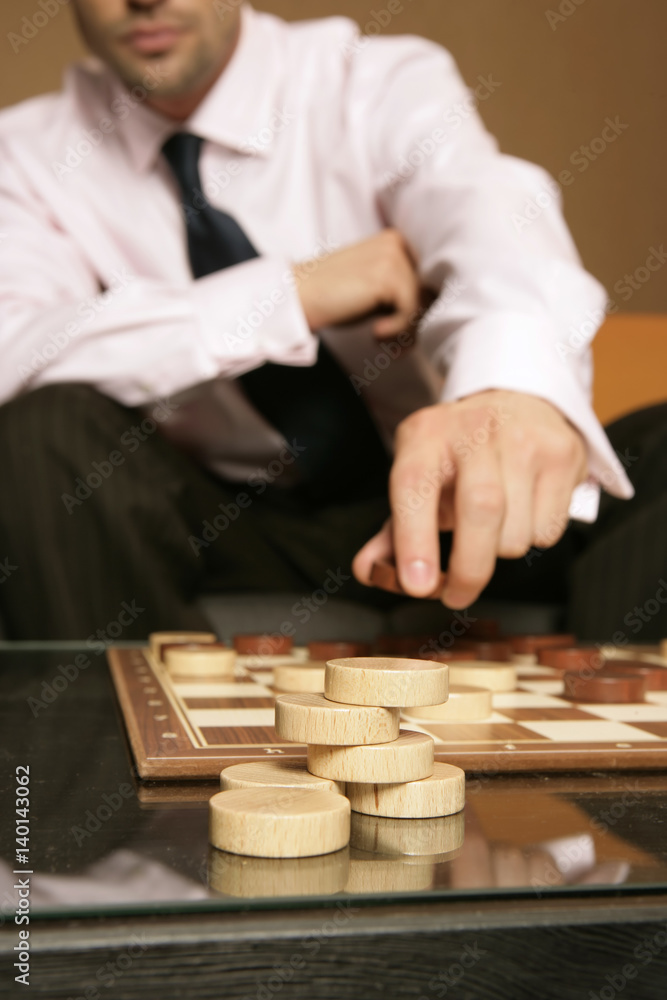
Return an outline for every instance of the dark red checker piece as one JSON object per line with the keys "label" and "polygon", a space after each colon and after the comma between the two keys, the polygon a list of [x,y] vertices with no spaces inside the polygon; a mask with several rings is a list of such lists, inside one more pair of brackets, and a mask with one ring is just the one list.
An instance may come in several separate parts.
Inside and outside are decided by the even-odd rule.
{"label": "dark red checker piece", "polygon": [[583,647],[559,648],[543,648],[538,651],[538,663],[558,670],[569,671],[579,671],[586,667],[600,669],[603,663],[603,657],[598,647]]}
{"label": "dark red checker piece", "polygon": [[592,677],[583,676],[579,673],[565,673],[563,678],[565,697],[575,702],[610,703],[637,703],[645,701],[646,687],[646,681],[644,677],[636,675],[607,675],[599,673]]}
{"label": "dark red checker piece", "polygon": [[644,661],[639,661],[614,659],[605,661],[600,671],[603,675],[634,675],[643,677],[646,682],[646,687],[648,691],[667,690],[667,668],[652,665]]}
{"label": "dark red checker piece", "polygon": [[309,659],[316,661],[325,661],[330,659],[339,658],[362,657],[371,655],[371,644],[366,642],[350,641],[313,641],[308,644]]}
{"label": "dark red checker piece", "polygon": [[571,648],[576,646],[576,636],[569,634],[545,634],[541,635],[520,635],[508,636],[505,641],[509,643],[513,653],[526,655],[539,653],[541,649],[552,648]]}
{"label": "dark red checker piece", "polygon": [[277,634],[237,635],[233,636],[233,645],[237,653],[244,655],[285,655],[291,652],[293,647],[293,638],[276,633]]}
{"label": "dark red checker piece", "polygon": [[[384,590],[397,594],[404,594],[408,596],[400,584],[396,566],[387,560],[375,562],[372,567],[370,578],[372,585]],[[439,583],[432,593],[426,596],[430,599],[440,599],[446,583],[446,574],[441,573]]]}

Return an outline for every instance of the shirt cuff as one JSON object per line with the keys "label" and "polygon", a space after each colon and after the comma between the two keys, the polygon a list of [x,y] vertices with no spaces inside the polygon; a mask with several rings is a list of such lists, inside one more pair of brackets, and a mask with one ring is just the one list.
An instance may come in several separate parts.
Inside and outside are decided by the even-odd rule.
{"label": "shirt cuff", "polygon": [[545,323],[532,317],[508,315],[498,319],[472,321],[454,335],[454,342],[450,341],[445,361],[448,372],[441,400],[448,402],[493,389],[511,390],[539,397],[553,404],[582,435],[587,444],[589,456],[589,480],[574,491],[570,511],[572,519],[590,522],[596,520],[600,485],[613,496],[629,500],[635,493],[621,462],[613,449],[593,411],[586,391],[557,349],[563,332],[558,328],[545,329]]}
{"label": "shirt cuff", "polygon": [[317,339],[311,332],[302,308],[291,266],[287,259],[272,257],[260,257],[196,280],[192,285],[199,331],[206,352],[218,366],[220,376],[235,377],[268,362],[287,365],[313,365],[317,355]]}

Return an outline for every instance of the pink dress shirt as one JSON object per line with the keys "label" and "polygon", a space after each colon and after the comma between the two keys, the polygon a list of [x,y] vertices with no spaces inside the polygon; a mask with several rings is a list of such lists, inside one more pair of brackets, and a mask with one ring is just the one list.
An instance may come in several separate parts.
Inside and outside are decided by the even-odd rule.
{"label": "pink dress shirt", "polygon": [[571,513],[584,520],[595,516],[600,481],[615,496],[630,497],[633,491],[590,406],[591,358],[579,331],[596,329],[589,316],[601,316],[606,294],[581,264],[543,170],[501,153],[482,125],[449,53],[418,37],[366,38],[352,21],[340,17],[291,24],[244,6],[240,41],[227,69],[184,128],[204,137],[201,170],[203,191],[212,204],[235,215],[262,257],[198,280],[191,279],[179,194],[159,149],[175,126],[150,110],[145,101],[161,72],[159,65],[129,94],[108,70],[93,60],[69,70],[63,92],[30,100],[0,113],[0,402],[49,382],[87,382],[129,407],[169,399],[164,431],[220,474],[239,481],[262,474],[285,444],[244,397],[234,377],[267,362],[312,365],[317,351],[292,278],[291,266],[368,238],[390,225],[402,231],[414,253],[422,280],[441,295],[422,323],[416,349],[382,348],[365,324],[321,330],[390,442],[397,423],[416,408],[497,387],[530,393],[554,403],[584,435],[589,447],[591,480],[575,492]]}

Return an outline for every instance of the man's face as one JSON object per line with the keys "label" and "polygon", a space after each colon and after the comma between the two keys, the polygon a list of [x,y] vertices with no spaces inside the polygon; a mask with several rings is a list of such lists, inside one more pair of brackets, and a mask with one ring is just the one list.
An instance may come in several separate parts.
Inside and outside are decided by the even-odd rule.
{"label": "man's face", "polygon": [[226,2],[219,13],[211,0],[74,0],[74,6],[81,31],[91,50],[113,69],[128,87],[138,85],[153,63],[159,63],[163,80],[152,92],[155,97],[183,97],[199,89],[216,76],[231,54],[238,32],[241,3]]}

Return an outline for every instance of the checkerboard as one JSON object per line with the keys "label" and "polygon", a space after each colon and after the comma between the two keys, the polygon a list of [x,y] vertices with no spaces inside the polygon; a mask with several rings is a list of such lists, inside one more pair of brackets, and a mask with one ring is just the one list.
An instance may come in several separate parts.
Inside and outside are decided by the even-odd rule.
{"label": "checkerboard", "polygon": [[[430,734],[435,742],[436,759],[457,764],[469,772],[564,771],[606,769],[657,769],[667,767],[667,691],[650,692],[642,704],[577,704],[563,698],[563,685],[558,672],[543,666],[519,665],[517,690],[493,695],[493,714],[483,721],[452,723],[436,722],[405,713],[401,727]],[[276,660],[306,659],[305,650],[297,650],[289,657],[275,658],[239,657],[235,676],[224,681],[171,677],[146,648],[111,648],[107,655],[139,775],[151,779],[216,779],[221,769],[230,764],[279,756],[285,759],[305,759],[305,747],[279,741],[274,730],[273,666]]]}

